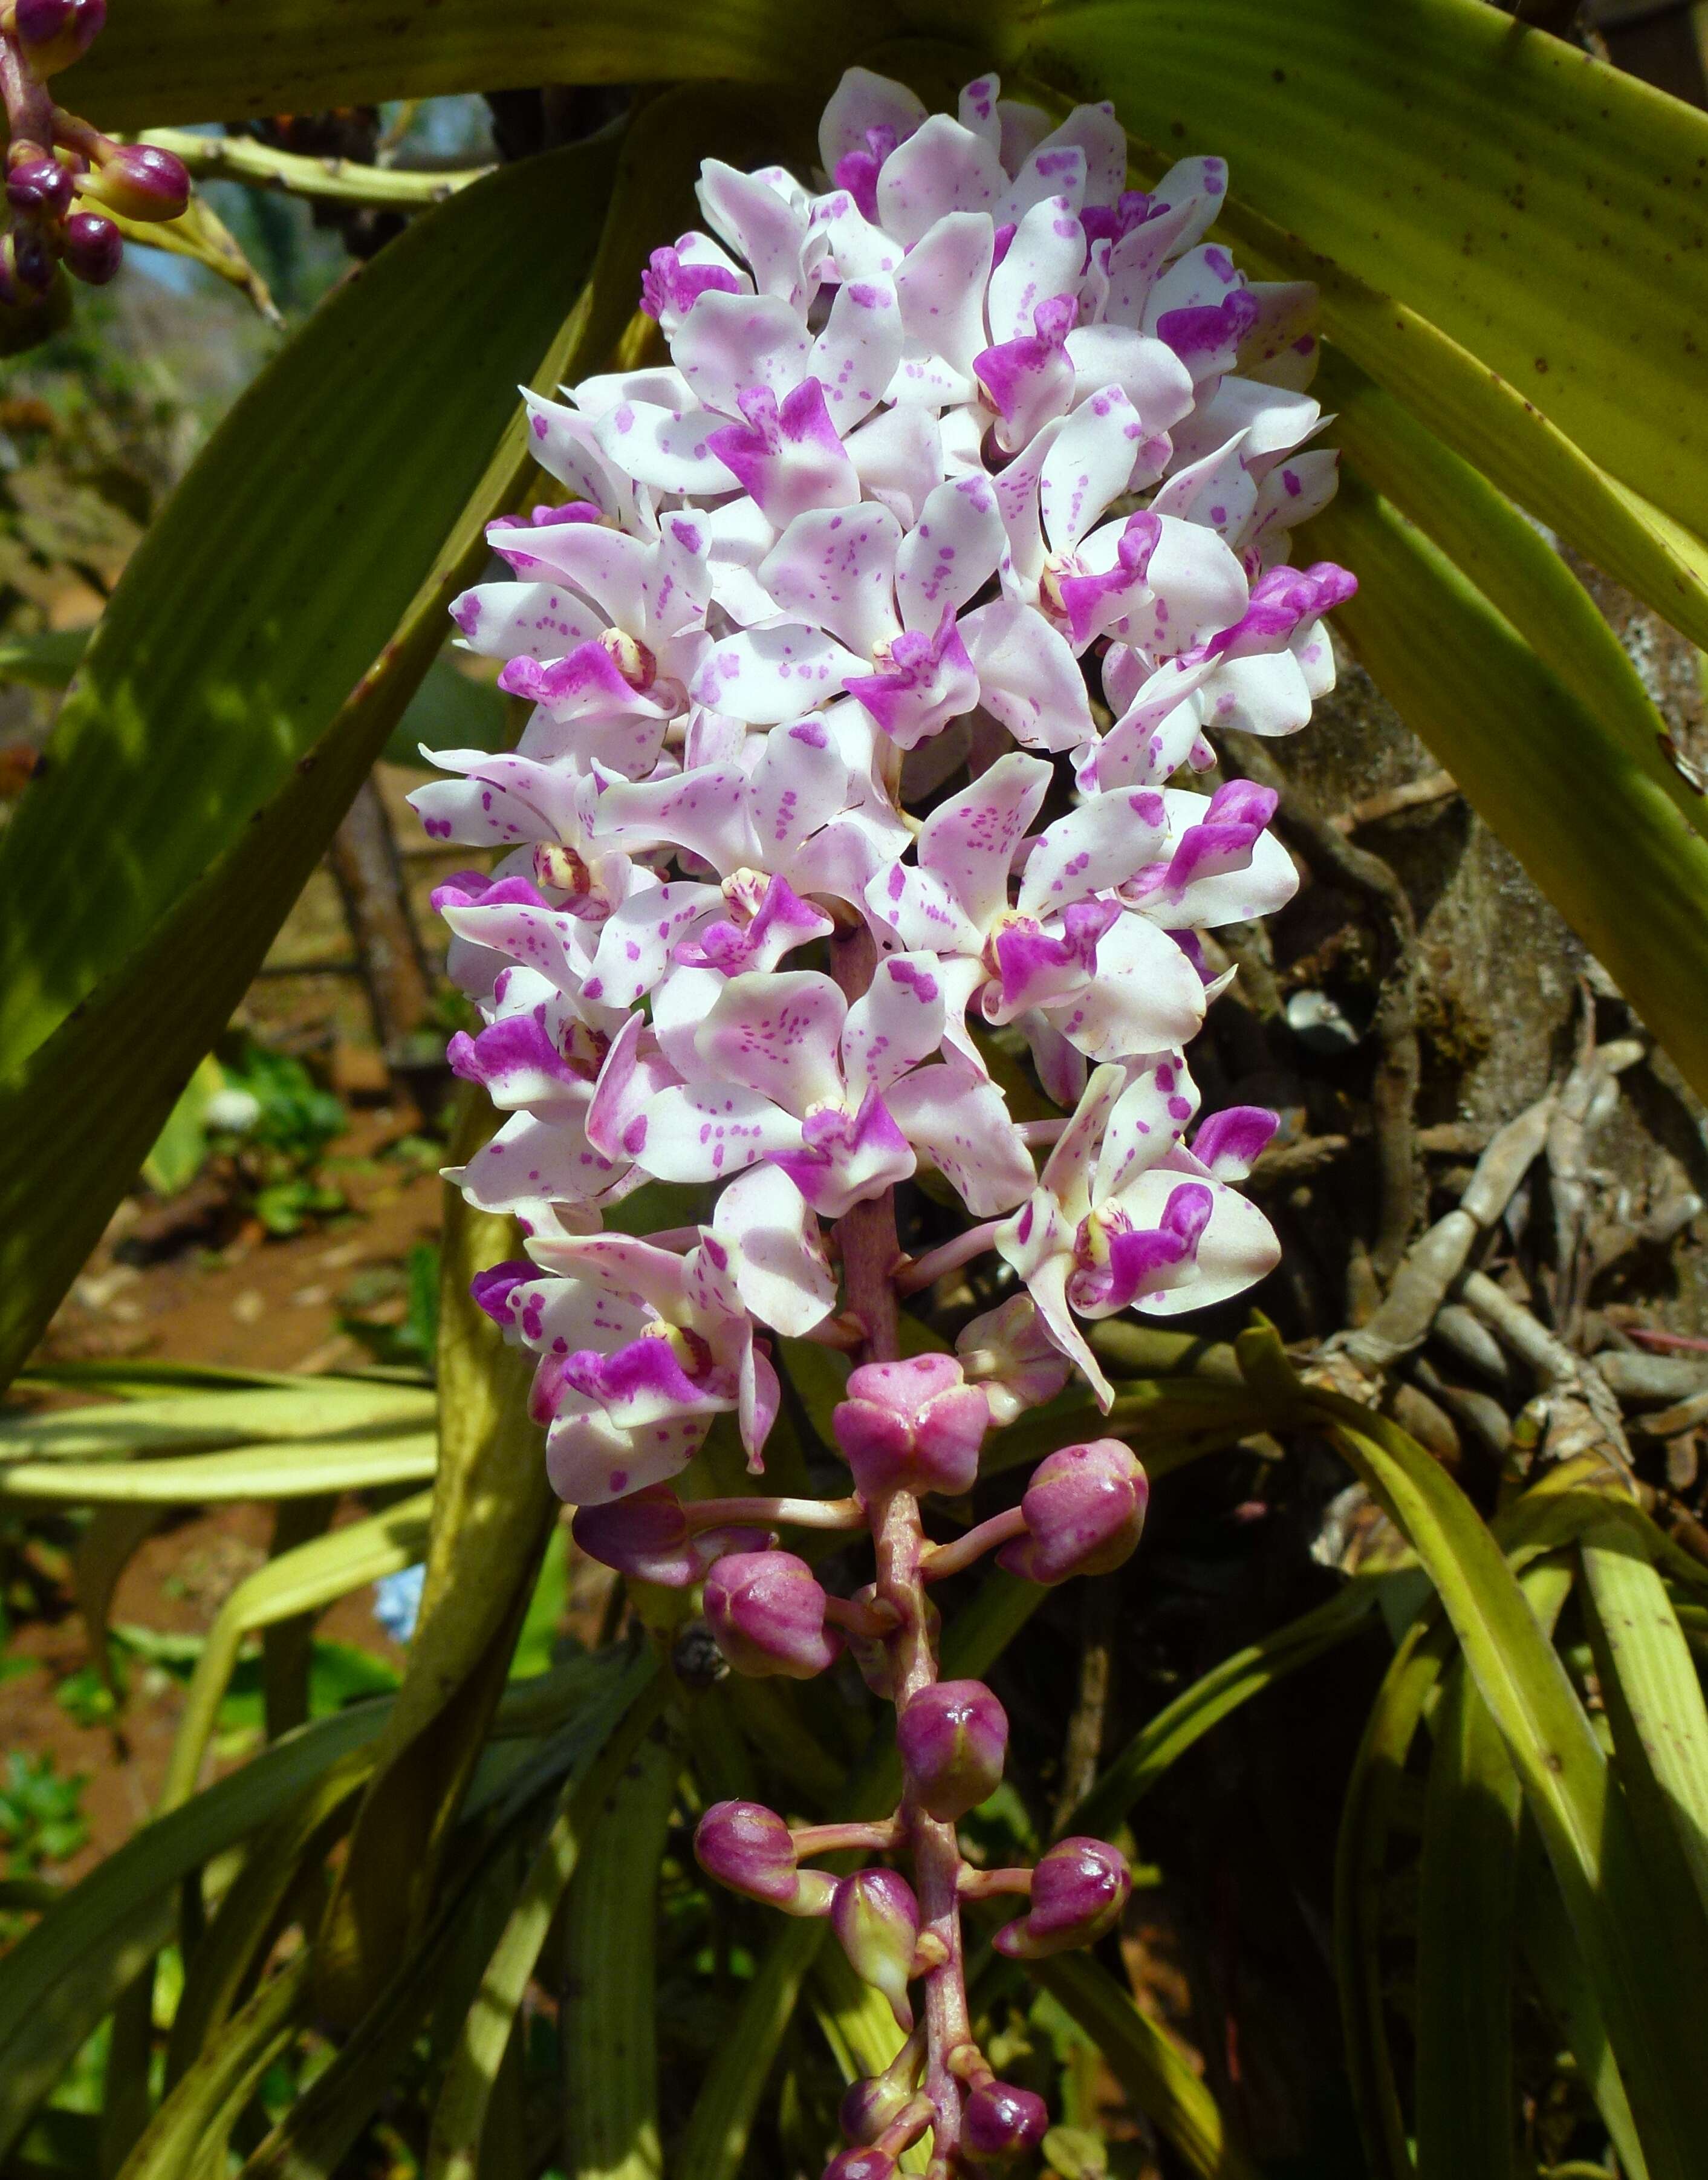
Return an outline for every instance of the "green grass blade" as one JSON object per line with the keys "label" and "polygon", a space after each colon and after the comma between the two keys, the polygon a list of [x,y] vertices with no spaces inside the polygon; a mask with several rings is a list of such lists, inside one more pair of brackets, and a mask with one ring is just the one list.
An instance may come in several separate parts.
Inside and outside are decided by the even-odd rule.
{"label": "green grass blade", "polygon": [[1413,306],[1532,399],[1598,464],[1688,525],[1700,526],[1708,502],[1708,413],[1700,398],[1701,326],[1708,320],[1708,253],[1702,246],[1708,117],[1477,0],[1300,0],[1282,10],[1262,0],[1094,0],[1041,10],[999,46],[999,55],[1079,96],[1111,97],[1129,130],[1170,157],[1219,151],[1229,157],[1233,195],[1349,272]]}
{"label": "green grass blade", "polygon": [[1259,2180],[1258,2170],[1229,2139],[1219,2109],[1209,2090],[1163,2030],[1142,2012],[1106,1968],[1092,1960],[1069,1953],[1026,1964],[1029,1977],[1053,1996],[1096,2044],[1132,2104],[1164,2134],[1185,2165],[1202,2180]]}
{"label": "green grass blade", "polygon": [[1357,1630],[1376,1605],[1381,1577],[1355,1579],[1326,1602],[1225,1659],[1158,1713],[1104,1769],[1084,1799],[1058,1826],[1058,1830],[1104,1836],[1122,1820],[1174,1763],[1227,1715],[1289,1674],[1304,1667]]}
{"label": "green grass blade", "polygon": [[1338,627],[1390,699],[1458,780],[1477,808],[1611,973],[1695,1087],[1708,1089],[1708,1016],[1699,999],[1708,984],[1708,845],[1688,827],[1663,789],[1583,707],[1514,629],[1428,538],[1348,471],[1335,504],[1310,526],[1310,548],[1358,570],[1361,591],[1337,614]]}

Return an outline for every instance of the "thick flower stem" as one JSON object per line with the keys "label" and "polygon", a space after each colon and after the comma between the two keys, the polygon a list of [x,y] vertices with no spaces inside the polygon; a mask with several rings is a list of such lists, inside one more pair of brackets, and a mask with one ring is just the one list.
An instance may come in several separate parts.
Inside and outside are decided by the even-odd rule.
{"label": "thick flower stem", "polygon": [[[924,1976],[927,2054],[923,2087],[935,2110],[932,2174],[950,2172],[959,2131],[960,2097],[956,2078],[958,2058],[972,2047],[965,1989],[958,1902],[963,1865],[954,1825],[932,1818],[920,1806],[911,1784],[904,1793],[900,1814],[910,1847],[920,1908],[921,1948],[939,1957]],[[890,1646],[897,1709],[938,1678],[921,1568],[927,1548],[915,1497],[898,1491],[874,1512],[877,1597],[894,1605],[902,1620]]]}

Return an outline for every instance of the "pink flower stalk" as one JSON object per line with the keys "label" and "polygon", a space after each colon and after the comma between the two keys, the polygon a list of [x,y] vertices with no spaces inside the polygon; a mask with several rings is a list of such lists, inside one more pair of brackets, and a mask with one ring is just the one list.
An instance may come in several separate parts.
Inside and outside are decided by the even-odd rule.
{"label": "pink flower stalk", "polygon": [[[972,1869],[955,1828],[1001,1780],[1008,1721],[989,1688],[938,1678],[935,1584],[987,1553],[1039,1583],[1108,1572],[1138,1546],[1148,1487],[1131,1451],[1107,1438],[1050,1454],[1019,1501],[945,1546],[926,1539],[920,1500],[971,1489],[984,1438],[1082,1376],[1107,1411],[1113,1397],[1082,1327],[1111,1313],[1191,1312],[1248,1290],[1276,1260],[1270,1225],[1238,1188],[1276,1124],[1252,1108],[1200,1117],[1185,1051],[1214,995],[1200,934],[1278,908],[1295,884],[1266,791],[1237,780],[1203,791],[1216,732],[1293,733],[1334,680],[1324,616],[1354,587],[1343,570],[1290,564],[1293,530],[1333,493],[1335,456],[1316,447],[1308,289],[1250,283],[1210,232],[1227,188],[1219,158],[1183,160],[1149,193],[1129,189],[1126,138],[1107,106],[1079,107],[1058,126],[978,79],[952,114],[930,114],[903,85],[851,69],[823,114],[815,178],[706,162],[698,190],[706,227],[657,247],[640,278],[661,359],[527,404],[534,455],[563,496],[491,531],[508,574],[455,602],[458,631],[533,708],[513,752],[448,751],[415,802],[430,832],[496,859],[441,886],[453,976],[482,1018],[450,1058],[507,1115],[493,1140],[451,1176],[479,1206],[515,1214],[526,1251],[475,1282],[480,1306],[536,1360],[532,1405],[582,1548],[635,1580],[692,1587],[733,1671],[805,1678],[844,1660],[896,1705],[904,1790],[892,1818],[797,1832],[755,1803],[719,1803],[700,1825],[701,1863],[745,1896],[829,1923],[907,2036],[891,2067],[850,2091],[830,2180],[882,2180],[927,2135],[933,2180],[993,2169],[1036,2145],[1046,2118],[1035,2097],[997,2080],[972,2038],[962,1968],[962,1907],[1006,1891],[1030,1896],[994,1942],[1018,1960],[1098,1940],[1118,1924],[1131,1877],[1104,1842],[1062,1841],[1030,1871]],[[757,1468],[779,1401],[776,1338],[859,1346],[834,1428],[853,1482],[845,1500],[678,1499],[670,1484],[727,1412]],[[1010,1289],[944,1353],[900,1355],[898,1301],[983,1257]],[[969,1227],[913,1264],[896,1247],[895,1188],[925,1170],[959,1199]],[[872,1538],[873,1580],[834,1596],[777,1532],[859,1525]],[[700,1188],[703,1223],[647,1241],[606,1228],[649,1181]],[[1005,1027],[1023,1039],[1057,1120],[1012,1115],[991,1038]],[[65,192],[40,146],[13,171],[16,218],[60,217]],[[110,202],[161,186],[147,162],[98,159]],[[834,1877],[813,1856],[900,1858]]]}

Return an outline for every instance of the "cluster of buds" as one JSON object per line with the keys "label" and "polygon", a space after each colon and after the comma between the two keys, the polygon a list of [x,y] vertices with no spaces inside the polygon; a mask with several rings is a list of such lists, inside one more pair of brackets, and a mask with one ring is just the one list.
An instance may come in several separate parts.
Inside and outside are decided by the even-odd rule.
{"label": "cluster of buds", "polygon": [[81,57],[105,24],[106,0],[0,0],[0,85],[7,119],[6,174],[7,231],[0,243],[0,304],[17,306],[46,295],[58,263],[86,284],[102,284],[114,277],[122,258],[122,236],[110,213],[142,223],[170,220],[183,212],[189,201],[189,175],[177,156],[152,146],[117,144],[52,102],[47,80]]}
{"label": "cluster of buds", "polygon": [[[953,1357],[933,1355],[855,1368],[832,1421],[856,1488],[847,1500],[800,1504],[779,1498],[683,1503],[666,1487],[576,1516],[577,1540],[608,1564],[687,1584],[696,1574],[690,1539],[719,1538],[727,1548],[705,1573],[705,1611],[720,1651],[737,1672],[810,1676],[825,1670],[848,1644],[868,1681],[893,1701],[904,1788],[894,1814],[881,1820],[794,1827],[763,1805],[732,1800],[708,1808],[697,1827],[695,1852],[706,1872],[739,1894],[798,1917],[826,1917],[856,1974],[883,1994],[904,2041],[889,2067],[850,2089],[841,2117],[850,2145],[831,2162],[825,2180],[890,2180],[904,2150],[929,2131],[934,2175],[997,2167],[1037,2144],[1046,2128],[1046,2107],[1030,2090],[998,2080],[971,2034],[963,1974],[961,1912],[964,1904],[1018,1895],[1026,1908],[994,1933],[997,1951],[1022,1961],[1092,1943],[1116,1925],[1132,1886],[1124,1858],[1108,1843],[1082,1836],[1060,1840],[1031,1868],[976,1869],[964,1858],[955,1828],[1002,1781],[1009,1728],[1000,1701],[983,1682],[937,1678],[931,1585],[995,1549],[1002,1565],[1042,1583],[1112,1570],[1137,1547],[1148,1495],[1142,1467],[1125,1445],[1108,1440],[1063,1448],[1040,1464],[1019,1505],[946,1545],[928,1542],[920,1520],[921,1495],[964,1490],[990,1418],[986,1399]],[[742,1529],[757,1521],[870,1530],[876,1579],[851,1599],[829,1595],[803,1559]],[[849,1852],[890,1859],[838,1876],[809,1866],[814,1858]]]}
{"label": "cluster of buds", "polygon": [[[1082,105],[1058,123],[976,80],[953,115],[930,113],[904,85],[852,69],[821,117],[817,182],[707,162],[698,190],[706,225],[655,251],[641,284],[659,360],[527,403],[535,459],[566,494],[490,531],[508,573],[455,602],[460,639],[533,707],[513,752],[437,751],[445,774],[412,797],[430,835],[494,852],[439,887],[452,973],[481,1017],[448,1055],[507,1117],[453,1180],[475,1205],[516,1218],[527,1252],[475,1282],[481,1307],[535,1358],[532,1409],[583,1548],[636,1578],[704,1588],[707,1620],[737,1671],[808,1676],[847,1651],[897,1709],[908,1792],[886,1825],[800,1834],[753,1808],[712,1812],[700,1839],[706,1865],[790,1912],[826,1915],[906,2022],[921,1977],[926,2005],[892,2073],[857,2092],[835,2180],[875,2180],[928,2128],[935,2174],[979,2168],[1024,2148],[1042,2122],[1030,2098],[991,2080],[967,2029],[957,1903],[1005,1887],[1031,1900],[997,1942],[1022,1958],[1096,1935],[1118,1913],[1128,1880],[1112,1849],[1068,1841],[1031,1872],[969,1872],[953,1827],[999,1775],[1007,1726],[987,1689],[938,1682],[929,1583],[993,1548],[1011,1572],[1044,1583],[1116,1566],[1137,1539],[1144,1478],[1113,1440],[1052,1454],[1015,1509],[945,1546],[926,1544],[919,1500],[971,1488],[983,1436],[1082,1374],[1107,1412],[1113,1396],[1082,1327],[1121,1310],[1167,1316],[1236,1296],[1274,1264],[1273,1231],[1238,1188],[1277,1123],[1255,1107],[1200,1115],[1185,1050],[1222,984],[1203,934],[1279,907],[1296,883],[1262,787],[1190,784],[1216,761],[1205,729],[1291,734],[1333,681],[1324,614],[1354,588],[1338,567],[1291,565],[1292,531],[1332,495],[1336,458],[1319,447],[1310,287],[1250,282],[1209,234],[1227,186],[1221,159],[1184,159],[1149,193],[1128,188],[1127,141],[1110,107]],[[670,1484],[728,1413],[756,1470],[780,1400],[772,1335],[860,1349],[837,1430],[854,1484],[847,1500],[681,1501]],[[897,1362],[896,1299],[987,1256],[1013,1291],[942,1354]],[[894,1189],[925,1169],[961,1203],[965,1230],[911,1263],[895,1247]],[[859,1596],[832,1598],[779,1533],[869,1528],[876,1578]],[[625,1197],[654,1179],[707,1192],[702,1222],[641,1240],[616,1230]],[[993,1065],[998,1038],[1030,1062],[1057,1119],[1018,1120]],[[801,1858],[848,1847],[913,1861],[836,1881]]]}

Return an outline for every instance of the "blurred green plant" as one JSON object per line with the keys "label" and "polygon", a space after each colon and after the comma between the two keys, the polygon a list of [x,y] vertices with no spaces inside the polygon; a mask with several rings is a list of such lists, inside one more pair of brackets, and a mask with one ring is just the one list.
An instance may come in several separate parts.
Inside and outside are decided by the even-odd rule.
{"label": "blurred green plant", "polygon": [[3,1780],[0,1780],[0,1851],[5,1854],[8,1877],[35,1876],[44,1864],[66,1861],[77,1853],[88,1840],[88,1825],[80,1804],[88,1781],[81,1775],[60,1777],[52,1753],[30,1754],[14,1750],[7,1754]]}

